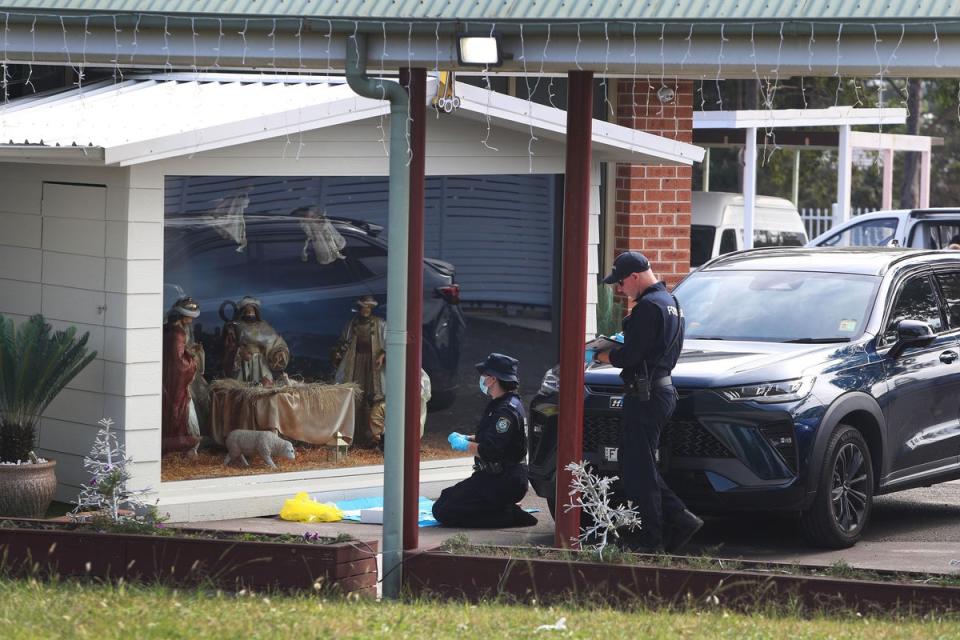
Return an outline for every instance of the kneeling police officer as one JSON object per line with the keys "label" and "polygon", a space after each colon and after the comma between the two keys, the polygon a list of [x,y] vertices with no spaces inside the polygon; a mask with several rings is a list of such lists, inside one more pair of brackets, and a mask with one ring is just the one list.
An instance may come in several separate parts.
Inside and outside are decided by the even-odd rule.
{"label": "kneeling police officer", "polygon": [[637,536],[627,535],[627,547],[644,552],[675,551],[683,547],[703,524],[702,520],[688,510],[680,499],[665,483],[656,466],[656,454],[663,429],[677,406],[677,394],[670,376],[682,350],[684,330],[683,316],[678,301],[654,275],[646,256],[637,252],[623,252],[615,260],[611,274],[604,279],[605,284],[616,285],[617,292],[636,301],[630,313],[623,321],[623,346],[597,354],[596,360],[622,368],[621,375],[625,385],[621,417],[622,423],[619,454],[623,492],[636,505],[641,516],[641,531]]}
{"label": "kneeling police officer", "polygon": [[491,397],[474,435],[468,436],[454,432],[447,438],[454,450],[473,453],[475,457],[474,472],[470,477],[451,487],[444,489],[433,507],[433,514],[439,523],[448,526],[495,528],[536,525],[537,519],[516,504],[525,496],[528,484],[527,467],[523,462],[526,455],[526,415],[522,401],[516,392],[518,385],[518,361],[512,357],[492,352],[484,361],[476,365],[480,375],[479,385],[482,393]]}

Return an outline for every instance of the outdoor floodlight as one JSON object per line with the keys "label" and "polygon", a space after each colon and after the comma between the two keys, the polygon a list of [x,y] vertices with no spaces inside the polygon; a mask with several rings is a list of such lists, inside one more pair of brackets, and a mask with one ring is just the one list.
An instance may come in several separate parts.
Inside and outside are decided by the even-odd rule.
{"label": "outdoor floodlight", "polygon": [[462,34],[458,36],[458,57],[460,65],[493,66],[498,66],[502,64],[502,60],[498,36],[492,36],[480,37]]}

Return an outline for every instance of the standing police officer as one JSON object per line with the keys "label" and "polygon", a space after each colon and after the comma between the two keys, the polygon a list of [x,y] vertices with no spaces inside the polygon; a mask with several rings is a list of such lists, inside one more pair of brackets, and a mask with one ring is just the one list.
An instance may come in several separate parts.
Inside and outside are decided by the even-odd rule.
{"label": "standing police officer", "polygon": [[637,252],[625,252],[616,257],[611,274],[603,280],[606,285],[616,284],[618,293],[636,301],[630,313],[623,321],[624,345],[595,355],[598,361],[620,367],[625,385],[619,455],[624,496],[633,501],[641,515],[641,531],[635,538],[628,538],[628,545],[637,550],[652,552],[679,550],[704,523],[692,513],[666,484],[658,471],[655,458],[663,428],[676,407],[677,395],[670,376],[682,350],[684,323],[678,302],[655,277],[645,256]]}
{"label": "standing police officer", "polygon": [[527,467],[523,464],[526,454],[526,415],[522,401],[516,392],[518,385],[518,361],[512,357],[492,352],[484,361],[475,365],[480,375],[479,384],[482,393],[491,397],[474,436],[468,436],[454,432],[447,438],[454,450],[472,453],[475,457],[474,472],[472,476],[451,487],[444,489],[433,507],[433,515],[440,524],[449,526],[498,528],[516,526],[531,526],[537,524],[536,518],[516,505],[525,496],[528,484]]}

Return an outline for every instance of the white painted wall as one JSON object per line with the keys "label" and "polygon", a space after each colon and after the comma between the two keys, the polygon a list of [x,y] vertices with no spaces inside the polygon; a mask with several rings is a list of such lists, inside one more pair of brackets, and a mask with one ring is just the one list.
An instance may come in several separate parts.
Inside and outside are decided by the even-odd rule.
{"label": "white painted wall", "polygon": [[51,404],[40,422],[40,453],[58,460],[58,500],[72,500],[89,474],[82,468],[82,459],[92,446],[100,417],[111,417],[124,431],[124,441],[134,460],[134,485],[155,487],[159,482],[160,335],[159,331],[162,242],[161,217],[150,222],[137,217],[142,193],[130,193],[127,169],[9,163],[0,167],[0,312],[19,321],[41,312],[56,329],[72,325],[90,334],[89,345],[99,355]]}

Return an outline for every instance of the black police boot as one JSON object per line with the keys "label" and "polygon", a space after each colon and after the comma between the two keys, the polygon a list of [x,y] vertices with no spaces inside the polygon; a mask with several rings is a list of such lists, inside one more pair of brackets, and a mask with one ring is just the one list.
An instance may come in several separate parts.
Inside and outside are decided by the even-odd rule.
{"label": "black police boot", "polygon": [[704,521],[688,510],[684,510],[670,519],[667,528],[667,532],[665,548],[668,552],[673,553],[684,547],[698,530],[703,526]]}
{"label": "black police boot", "polygon": [[508,508],[511,514],[513,522],[511,526],[518,527],[536,526],[538,522],[537,518],[532,514],[527,512],[521,507],[515,504],[512,508]]}

